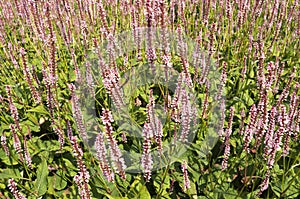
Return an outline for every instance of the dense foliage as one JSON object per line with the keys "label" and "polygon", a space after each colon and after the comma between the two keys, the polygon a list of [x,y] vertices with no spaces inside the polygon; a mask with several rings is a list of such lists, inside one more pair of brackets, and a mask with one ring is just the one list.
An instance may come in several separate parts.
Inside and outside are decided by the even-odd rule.
{"label": "dense foliage", "polygon": [[[268,0],[264,1],[244,0],[189,0],[181,1],[149,0],[119,1],[85,0],[81,1],[61,0],[1,0],[0,5],[0,131],[1,138],[0,157],[0,198],[258,198],[300,198],[300,145],[298,140],[300,115],[299,101],[300,53],[300,5],[298,0]],[[82,103],[89,109],[82,110]],[[91,120],[95,125],[87,127]]]}

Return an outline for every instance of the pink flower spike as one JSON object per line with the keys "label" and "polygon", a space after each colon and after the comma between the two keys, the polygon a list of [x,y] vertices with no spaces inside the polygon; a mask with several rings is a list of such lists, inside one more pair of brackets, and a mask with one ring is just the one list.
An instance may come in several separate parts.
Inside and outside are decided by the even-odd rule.
{"label": "pink flower spike", "polygon": [[186,163],[185,159],[181,165],[181,168],[183,173],[184,183],[183,191],[186,192],[188,188],[189,190],[190,186],[190,181],[188,177],[187,165],[187,161]]}

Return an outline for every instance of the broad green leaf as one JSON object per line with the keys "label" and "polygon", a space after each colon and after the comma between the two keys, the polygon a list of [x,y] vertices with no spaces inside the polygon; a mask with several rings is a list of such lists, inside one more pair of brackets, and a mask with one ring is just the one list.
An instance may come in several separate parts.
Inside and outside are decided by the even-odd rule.
{"label": "broad green leaf", "polygon": [[139,196],[139,198],[147,199],[151,199],[151,196],[149,192],[148,191],[148,190],[146,186],[142,186],[140,189]]}
{"label": "broad green leaf", "polygon": [[0,179],[4,179],[2,178],[8,179],[12,178],[16,179],[21,178],[21,177],[20,173],[18,169],[5,169],[1,171],[0,174]]}
{"label": "broad green leaf", "polygon": [[40,105],[36,107],[31,109],[27,110],[27,112],[31,112],[38,113],[42,114],[49,115],[49,113],[45,108],[43,105]]}
{"label": "broad green leaf", "polygon": [[47,178],[48,182],[48,188],[47,193],[50,194],[55,195],[54,184],[54,176],[50,176]]}
{"label": "broad green leaf", "polygon": [[42,162],[38,165],[37,174],[37,178],[35,184],[35,189],[37,192],[38,196],[41,196],[45,194],[47,190],[48,186],[47,177],[49,173],[48,168],[47,162],[46,159],[42,159]]}
{"label": "broad green leaf", "polygon": [[60,190],[64,189],[67,185],[67,182],[63,171],[59,170],[56,173],[55,177],[54,175],[54,180],[55,182],[54,187],[56,190]]}
{"label": "broad green leaf", "polygon": [[20,163],[16,160],[15,156],[16,157],[17,157],[16,154],[12,154],[9,156],[7,156],[3,150],[0,150],[0,158],[2,162],[6,165],[16,165]]}

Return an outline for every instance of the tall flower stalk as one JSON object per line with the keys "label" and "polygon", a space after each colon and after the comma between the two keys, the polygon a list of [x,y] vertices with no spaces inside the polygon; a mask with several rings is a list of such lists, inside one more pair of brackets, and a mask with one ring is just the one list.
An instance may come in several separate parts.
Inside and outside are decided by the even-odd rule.
{"label": "tall flower stalk", "polygon": [[229,119],[228,126],[225,132],[225,145],[224,158],[222,162],[222,170],[225,170],[227,168],[228,164],[228,160],[230,153],[230,143],[229,143],[231,132],[232,134],[232,125],[233,121],[234,109],[233,107],[230,107],[230,115]]}
{"label": "tall flower stalk", "polygon": [[190,187],[190,182],[187,169],[187,161],[186,163],[185,159],[181,165],[181,167],[183,174],[183,179],[184,177],[183,182],[184,182],[183,187],[183,191],[186,192]]}
{"label": "tall flower stalk", "polygon": [[9,179],[8,182],[8,187],[11,192],[13,195],[15,199],[26,199],[26,197],[22,194],[20,193],[17,187],[17,183],[13,180],[15,179]]}
{"label": "tall flower stalk", "polygon": [[117,173],[124,179],[126,179],[125,171],[126,167],[125,162],[122,156],[121,151],[113,134],[113,130],[112,123],[114,121],[111,113],[109,110],[104,109],[102,112],[102,114],[101,118],[103,123],[105,127],[105,132],[107,139],[109,143],[109,149],[112,161],[113,166]]}
{"label": "tall flower stalk", "polygon": [[114,173],[111,169],[108,160],[108,154],[106,149],[104,136],[102,132],[99,132],[96,139],[95,144],[95,149],[96,147],[97,154],[96,154],[100,164],[100,167],[104,176],[105,176],[108,181],[113,182],[114,180]]}
{"label": "tall flower stalk", "polygon": [[151,139],[153,136],[153,131],[152,131],[150,123],[145,123],[143,129],[143,140],[144,138],[143,147],[143,152],[141,160],[141,164],[143,168],[144,176],[146,181],[149,182],[149,181],[151,177],[151,170],[153,166],[153,162],[151,154],[150,155],[151,149]]}
{"label": "tall flower stalk", "polygon": [[90,189],[88,185],[90,177],[90,176],[83,159],[83,152],[79,145],[75,136],[74,136],[70,139],[73,149],[73,153],[75,157],[77,162],[77,166],[79,171],[77,175],[74,176],[74,180],[77,185],[79,189],[79,192],[81,199],[89,199],[91,198]]}

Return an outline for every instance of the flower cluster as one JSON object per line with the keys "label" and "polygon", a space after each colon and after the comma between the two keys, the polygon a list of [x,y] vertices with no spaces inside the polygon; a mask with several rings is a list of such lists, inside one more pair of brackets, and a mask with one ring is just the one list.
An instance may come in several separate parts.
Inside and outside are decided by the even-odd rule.
{"label": "flower cluster", "polygon": [[182,129],[181,134],[179,140],[179,141],[183,142],[187,142],[188,141],[188,137],[190,129],[191,117],[192,109],[192,105],[191,105],[189,96],[186,90],[183,90],[182,93],[182,108],[181,121]]}
{"label": "flower cluster", "polygon": [[70,139],[73,149],[73,153],[77,161],[77,166],[79,171],[77,175],[74,176],[74,180],[77,185],[79,189],[79,193],[81,197],[81,199],[90,199],[91,197],[90,190],[88,185],[90,177],[88,170],[87,171],[86,166],[84,163],[83,156],[83,152],[78,143],[75,136],[74,136]]}
{"label": "flower cluster", "polygon": [[151,152],[151,139],[153,136],[153,134],[150,123],[145,123],[143,129],[143,136],[144,140],[143,145],[143,152],[141,162],[141,164],[143,168],[145,180],[148,182],[150,180],[151,176],[151,171],[153,162],[152,159],[150,152]]}
{"label": "flower cluster", "polygon": [[13,180],[15,179],[9,179],[8,182],[8,187],[12,194],[14,195],[15,199],[26,199],[26,197],[21,194],[17,188],[17,183]]}
{"label": "flower cluster", "polygon": [[11,87],[7,85],[6,87],[5,85],[5,87],[7,94],[9,102],[9,107],[11,114],[12,117],[18,129],[21,131],[21,129],[19,121],[19,116],[18,111],[16,107],[13,102],[12,97],[11,91]]}
{"label": "flower cluster", "polygon": [[190,181],[188,176],[187,165],[187,161],[186,163],[185,159],[181,165],[181,168],[183,173],[184,183],[183,187],[183,191],[185,191],[190,188]]}
{"label": "flower cluster", "polygon": [[162,139],[163,133],[162,124],[158,117],[154,114],[155,101],[153,97],[153,92],[151,89],[150,92],[149,102],[147,105],[147,122],[149,123],[152,133],[153,131],[153,136],[158,146],[159,155],[161,155],[162,151]]}
{"label": "flower cluster", "polygon": [[228,126],[225,133],[225,147],[224,158],[222,162],[222,170],[225,170],[227,168],[228,164],[227,162],[230,154],[230,143],[229,143],[231,132],[232,134],[232,125],[233,121],[234,109],[233,107],[230,107],[230,115],[228,123]]}
{"label": "flower cluster", "polygon": [[32,169],[32,160],[30,154],[28,150],[27,143],[27,138],[28,137],[24,136],[24,152],[25,160],[27,164],[29,167],[30,168]]}
{"label": "flower cluster", "polygon": [[26,59],[25,57],[26,53],[24,48],[21,48],[20,51],[21,56],[23,64],[23,72],[25,76],[25,78],[29,86],[31,92],[33,96],[33,98],[38,105],[41,101],[41,97],[39,92],[38,92],[33,84],[34,82],[34,80],[32,72],[30,71],[28,65],[27,67]]}
{"label": "flower cluster", "polygon": [[13,136],[13,146],[19,156],[21,162],[24,162],[24,158],[22,152],[23,151],[19,137],[17,134],[17,131],[15,125],[11,124],[10,123],[10,128],[12,132]]}
{"label": "flower cluster", "polygon": [[102,79],[105,88],[112,99],[118,111],[119,110],[125,105],[123,98],[123,94],[120,87],[119,82],[120,76],[116,68],[112,69],[106,69],[103,74],[103,81]]}
{"label": "flower cluster", "polygon": [[114,180],[114,173],[110,168],[110,166],[108,162],[107,155],[107,151],[106,149],[104,137],[102,132],[99,132],[96,138],[95,145],[95,149],[96,147],[97,154],[96,154],[100,164],[100,167],[104,176],[105,176],[108,181],[113,182]]}
{"label": "flower cluster", "polygon": [[254,131],[257,125],[256,121],[257,113],[257,109],[255,104],[253,104],[250,110],[250,121],[244,133],[244,150],[247,150],[245,151],[250,152],[249,145],[253,137]]}
{"label": "flower cluster", "polygon": [[83,118],[80,107],[79,102],[79,100],[75,92],[75,86],[73,84],[69,84],[69,88],[71,92],[72,100],[72,108],[75,116],[75,120],[77,124],[79,132],[82,137],[86,142],[87,140],[87,133],[85,127],[83,123]]}
{"label": "flower cluster", "polygon": [[118,172],[120,176],[124,179],[126,178],[125,171],[126,167],[125,162],[122,156],[120,149],[116,140],[113,135],[113,126],[112,128],[113,117],[110,111],[105,109],[103,109],[102,112],[102,117],[101,115],[102,122],[105,126],[105,132],[107,139],[109,143],[109,149],[114,169]]}
{"label": "flower cluster", "polygon": [[9,147],[8,149],[7,143],[7,139],[5,133],[3,132],[1,136],[1,144],[4,150],[6,155],[9,156],[10,154]]}

